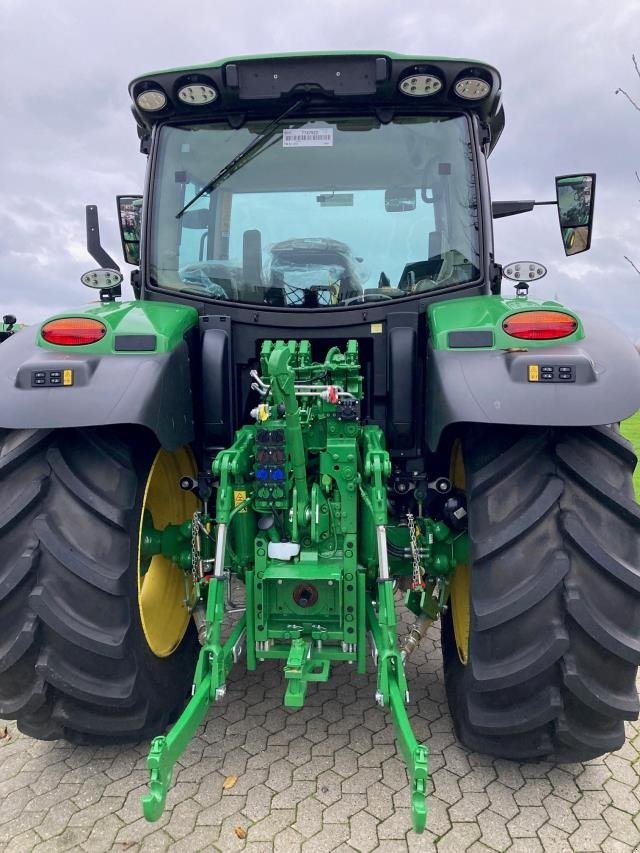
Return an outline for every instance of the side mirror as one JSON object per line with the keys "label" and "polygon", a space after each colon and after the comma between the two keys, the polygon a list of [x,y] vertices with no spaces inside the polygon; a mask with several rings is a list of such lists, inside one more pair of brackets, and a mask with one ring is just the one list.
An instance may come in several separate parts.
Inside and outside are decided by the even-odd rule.
{"label": "side mirror", "polygon": [[137,266],[140,261],[140,245],[142,202],[142,195],[125,195],[116,197],[119,219],[120,231],[124,257],[127,263]]}
{"label": "side mirror", "polygon": [[556,176],[556,192],[559,220],[565,254],[570,256],[590,249],[593,220],[595,193],[595,173],[580,175]]}

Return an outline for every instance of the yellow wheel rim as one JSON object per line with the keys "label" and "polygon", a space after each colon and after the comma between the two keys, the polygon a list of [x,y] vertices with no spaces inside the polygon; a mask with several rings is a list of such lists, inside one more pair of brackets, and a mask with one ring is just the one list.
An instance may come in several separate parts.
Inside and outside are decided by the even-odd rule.
{"label": "yellow wheel rim", "polygon": [[[459,658],[463,665],[467,665],[469,650],[470,616],[470,572],[468,564],[461,564],[456,567],[450,590],[450,602],[455,639]],[[464,463],[460,441],[456,439],[452,451],[450,470],[450,479],[455,487],[464,490],[466,486]]]}
{"label": "yellow wheel rim", "polygon": [[142,531],[145,518],[150,521],[155,529],[162,530],[170,523],[181,523],[189,519],[197,508],[197,502],[194,495],[179,488],[179,478],[195,473],[195,465],[192,454],[186,447],[174,452],[159,450],[152,464],[145,487],[138,540],[138,604],[142,628],[149,647],[157,657],[169,657],[179,645],[188,627],[190,614],[185,602],[188,588],[185,584],[185,573],[163,555],[154,555],[147,570],[143,574],[140,555]]}

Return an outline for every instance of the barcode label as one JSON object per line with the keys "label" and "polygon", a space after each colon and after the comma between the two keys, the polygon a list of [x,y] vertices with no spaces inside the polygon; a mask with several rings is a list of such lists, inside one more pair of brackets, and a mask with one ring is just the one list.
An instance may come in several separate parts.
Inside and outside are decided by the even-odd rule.
{"label": "barcode label", "polygon": [[283,129],[283,148],[300,147],[322,147],[333,146],[333,127],[323,128]]}

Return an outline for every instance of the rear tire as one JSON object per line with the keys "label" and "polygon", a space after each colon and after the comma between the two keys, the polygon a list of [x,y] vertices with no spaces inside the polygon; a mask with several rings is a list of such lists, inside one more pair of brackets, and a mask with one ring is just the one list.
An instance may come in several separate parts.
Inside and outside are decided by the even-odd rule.
{"label": "rear tire", "polygon": [[552,757],[562,761],[583,761],[620,748],[625,740],[624,721],[638,718],[636,675],[640,659],[640,510],[633,497],[632,474],[637,460],[628,442],[610,427],[555,430],[540,428],[497,427],[475,430],[462,445],[468,503],[471,569],[468,663],[463,665],[456,644],[453,613],[446,613],[442,625],[443,654],[448,701],[459,740],[472,750],[511,759]]}
{"label": "rear tire", "polygon": [[188,695],[197,652],[197,639],[192,624],[175,653],[161,659],[151,652],[140,621],[137,584],[139,527],[146,482],[157,448],[153,438],[105,429],[14,431],[0,436],[0,717],[16,719],[21,732],[36,738],[81,741],[123,741],[160,733]]}

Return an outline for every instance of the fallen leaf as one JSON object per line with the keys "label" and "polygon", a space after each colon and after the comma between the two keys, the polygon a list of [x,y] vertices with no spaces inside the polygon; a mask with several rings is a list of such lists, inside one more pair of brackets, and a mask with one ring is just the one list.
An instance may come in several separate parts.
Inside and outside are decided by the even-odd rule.
{"label": "fallen leaf", "polygon": [[234,787],[238,781],[238,777],[235,775],[230,775],[225,778],[222,788],[226,790]]}
{"label": "fallen leaf", "polygon": [[0,739],[9,739],[10,735],[8,731],[8,729],[5,725],[4,729],[0,730]]}
{"label": "fallen leaf", "polygon": [[234,831],[235,831],[236,836],[240,839],[246,839],[247,835],[247,831],[241,826],[236,826]]}

